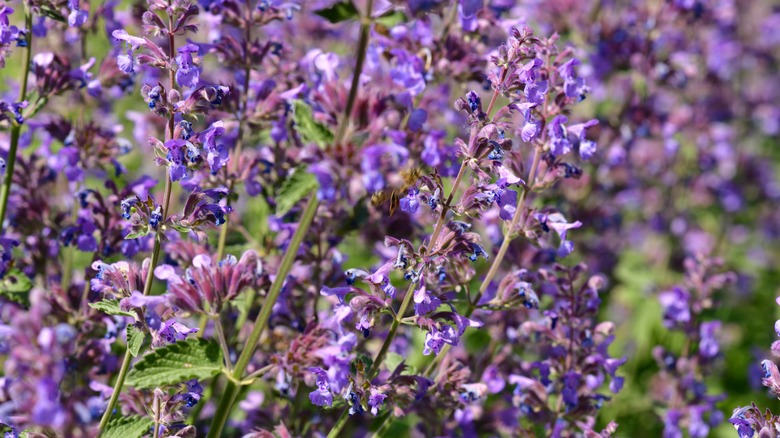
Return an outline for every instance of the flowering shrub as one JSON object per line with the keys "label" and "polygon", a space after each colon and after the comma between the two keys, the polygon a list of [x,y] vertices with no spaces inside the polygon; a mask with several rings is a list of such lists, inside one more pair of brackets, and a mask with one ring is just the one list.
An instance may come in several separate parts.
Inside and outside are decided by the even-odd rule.
{"label": "flowering shrub", "polygon": [[27,0],[0,5],[0,168],[0,429],[6,436],[207,437],[331,436],[774,437],[780,426],[761,385],[780,395],[779,342],[768,348],[774,314],[766,309],[777,289],[780,228],[779,153],[772,140],[780,133],[779,40],[775,35],[780,13],[766,1],[573,2],[325,0],[308,1],[154,0],[96,2]]}

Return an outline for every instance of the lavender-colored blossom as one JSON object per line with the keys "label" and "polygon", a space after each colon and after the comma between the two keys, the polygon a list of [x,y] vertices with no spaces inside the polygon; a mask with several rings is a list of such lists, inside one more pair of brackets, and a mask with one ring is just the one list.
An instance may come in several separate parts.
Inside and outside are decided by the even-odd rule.
{"label": "lavender-colored blossom", "polygon": [[70,9],[70,13],[68,16],[68,23],[70,27],[82,27],[86,23],[89,14],[88,11],[81,10],[79,6],[79,0],[68,0],[68,8]]}
{"label": "lavender-colored blossom", "polygon": [[199,78],[200,72],[198,67],[194,65],[192,55],[198,53],[199,49],[197,45],[193,44],[188,44],[178,49],[179,55],[175,58],[179,68],[176,71],[176,81],[179,86],[191,88],[196,88],[199,82]]}
{"label": "lavender-colored blossom", "polygon": [[214,123],[205,130],[198,134],[198,138],[201,143],[207,152],[207,161],[211,170],[212,174],[216,174],[217,171],[227,164],[229,160],[228,152],[226,147],[223,143],[218,143],[218,138],[222,136],[226,132],[222,120]]}
{"label": "lavender-colored blossom", "polygon": [[314,405],[321,406],[332,406],[333,400],[333,396],[330,390],[330,387],[327,375],[323,369],[318,367],[312,367],[308,370],[315,375],[317,388],[309,394],[309,398]]}

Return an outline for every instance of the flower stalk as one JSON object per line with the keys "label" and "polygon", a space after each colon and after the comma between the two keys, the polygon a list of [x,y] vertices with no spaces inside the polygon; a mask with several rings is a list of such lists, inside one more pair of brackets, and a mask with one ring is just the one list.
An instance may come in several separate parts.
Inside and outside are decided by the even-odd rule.
{"label": "flower stalk", "polygon": [[[9,149],[6,163],[6,167],[2,187],[0,187],[0,229],[2,229],[5,220],[10,192],[13,181],[14,170],[19,141],[21,133],[22,124],[14,122],[11,129]],[[23,54],[23,61],[21,81],[18,97],[18,102],[22,102],[26,100],[29,74],[31,65],[32,41],[32,12],[25,1],[25,24],[26,28],[25,37],[26,44]]]}
{"label": "flower stalk", "polygon": [[221,398],[209,430],[208,438],[215,438],[220,436],[240,390],[240,383],[244,378],[244,373],[254,353],[256,347],[271,314],[273,306],[280,294],[285,281],[293,265],[302,241],[310,226],[319,205],[316,193],[312,193],[299,223],[283,258],[275,279],[270,289],[263,306],[255,321],[253,329],[248,338],[227,383],[225,390]]}
{"label": "flower stalk", "polygon": [[[131,366],[132,355],[129,347],[125,353],[113,390],[111,397],[99,425],[97,436],[101,436],[106,429],[109,420],[114,410],[125,381],[128,372]],[[143,296],[148,296],[152,289],[154,277],[154,271],[159,262],[162,238],[165,226],[161,224],[155,235],[151,261],[144,284]],[[168,216],[173,183],[168,172],[166,171],[164,194],[162,208],[162,223],[164,224]],[[175,39],[172,31],[174,28],[173,17],[169,15],[169,51],[168,55],[170,59],[175,59]],[[172,139],[174,135],[175,114],[171,113],[167,121],[166,140]],[[176,85],[175,78],[175,70],[169,68],[169,89],[174,89]]]}

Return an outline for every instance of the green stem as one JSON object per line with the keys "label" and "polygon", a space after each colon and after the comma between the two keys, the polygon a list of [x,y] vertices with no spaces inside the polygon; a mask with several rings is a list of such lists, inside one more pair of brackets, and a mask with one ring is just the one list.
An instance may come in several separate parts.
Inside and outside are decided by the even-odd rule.
{"label": "green stem", "polygon": [[[239,106],[239,110],[236,145],[229,165],[225,170],[228,180],[228,190],[229,196],[227,200],[227,206],[231,206],[231,196],[235,186],[235,182],[231,175],[230,167],[234,173],[238,170],[239,160],[242,154],[244,126],[246,119],[246,114],[248,107],[248,102],[249,86],[251,71],[251,63],[249,59],[249,49],[251,45],[251,26],[247,24],[244,37],[245,68],[244,71],[244,85]],[[219,261],[225,257],[226,242],[230,224],[230,217],[226,216],[225,221],[220,230],[218,241],[216,258]],[[205,314],[200,316],[198,337],[205,337],[205,330],[208,320]],[[245,9],[247,23],[251,20],[248,3]],[[251,302],[247,302],[246,312],[250,312]]]}
{"label": "green stem", "polygon": [[254,325],[253,329],[247,340],[226,387],[215,414],[208,434],[208,438],[216,438],[220,436],[240,389],[239,382],[243,379],[243,375],[254,353],[261,335],[270,317],[274,304],[277,300],[287,277],[292,267],[301,244],[310,226],[319,205],[316,193],[312,193],[296,230],[286,251],[276,276]]}
{"label": "green stem", "polygon": [[399,326],[412,300],[414,293],[414,287],[416,283],[412,282],[409,286],[403,301],[392,323],[387,336],[380,350],[367,374],[368,380],[373,379],[378,372],[381,365],[396,335]]}
{"label": "green stem", "polygon": [[358,91],[360,78],[365,60],[372,22],[371,16],[373,4],[373,0],[367,0],[366,5],[366,13],[361,22],[360,34],[359,36],[356,61],[348,98],[342,120],[339,124],[337,132],[335,136],[334,146],[338,146],[343,139],[347,129]]}
{"label": "green stem", "polygon": [[129,368],[132,356],[128,350],[125,355],[120,369],[119,374],[106,410],[103,415],[100,422],[97,436],[100,436],[104,430],[105,430],[112,413],[116,405]]}
{"label": "green stem", "polygon": [[[414,293],[414,287],[416,283],[412,282],[409,286],[401,306],[395,316],[389,331],[382,346],[366,376],[369,381],[377,374],[382,363],[397,333],[397,331],[402,319],[412,300]],[[338,437],[345,426],[348,418],[348,409],[345,409],[327,436],[329,438],[334,438]]]}
{"label": "green stem", "polygon": [[[129,347],[126,351],[117,379],[114,386],[111,398],[101,420],[97,436],[99,436],[103,433],[117,402],[119,394],[123,388],[126,375],[130,367],[132,356]],[[158,231],[152,253],[152,257],[145,281],[143,295],[147,295],[151,292],[154,276],[153,272],[159,260],[161,242],[160,231]],[[172,183],[169,177],[166,180],[165,195],[163,207],[163,211],[167,212],[171,196]]]}
{"label": "green stem", "polygon": [[155,393],[153,402],[154,420],[154,425],[153,438],[158,438],[159,436],[160,423],[161,411],[161,401],[159,397]]}
{"label": "green stem", "polygon": [[[528,193],[535,184],[536,174],[542,153],[542,147],[536,146],[534,155],[531,169],[530,169],[527,183],[528,185],[521,193],[516,212],[513,216],[512,220],[504,233],[504,238],[502,244],[474,298],[469,301],[469,305],[464,315],[468,319],[476,309],[480,299],[489,286],[496,274],[514,236],[515,230],[523,214],[525,203],[528,197]],[[447,343],[439,353],[427,367],[423,373],[425,377],[430,376],[444,357],[448,354],[451,346]],[[392,422],[388,416],[382,423],[373,436],[375,438],[380,438],[389,428]]]}
{"label": "green stem", "polygon": [[[475,296],[470,302],[464,316],[469,318],[476,309],[480,299],[497,273],[501,263],[513,239],[515,230],[523,213],[525,203],[528,197],[527,195],[534,183],[539,162],[540,162],[542,149],[537,146],[535,152],[531,169],[530,169],[528,181],[529,186],[525,188],[521,194],[516,211],[509,225],[504,233],[504,238],[501,246]],[[437,366],[440,361],[450,350],[450,346],[448,343],[428,366],[424,372],[424,376],[429,376]]]}
{"label": "green stem", "polygon": [[[0,190],[0,229],[3,229],[12,182],[18,146],[22,125],[18,124],[14,120],[11,130],[9,150],[6,163],[6,167],[3,184]],[[24,101],[27,93],[28,77],[31,63],[32,43],[32,13],[25,1],[25,19],[26,31],[25,35],[26,43],[24,54],[21,83],[18,96],[18,102]]]}
{"label": "green stem", "polygon": [[219,343],[223,352],[224,359],[226,367],[229,373],[232,369],[232,365],[230,357],[230,353],[229,349],[222,324],[218,314],[214,319],[214,323],[215,329]]}
{"label": "green stem", "polygon": [[[126,376],[131,364],[132,356],[129,347],[125,352],[124,358],[117,377],[109,403],[101,419],[97,434],[98,438],[104,432],[110,418],[118,400],[119,395],[124,385]],[[166,226],[162,225],[158,229],[155,235],[155,240],[151,260],[144,285],[143,295],[149,295],[152,288],[154,276],[154,271],[159,261],[162,238],[162,233]],[[172,189],[173,184],[167,171],[166,170],[165,189],[164,198],[162,206],[162,219],[161,223],[165,224],[167,219],[170,205]],[[175,131],[175,114],[171,112],[167,124],[166,140],[172,139]],[[173,33],[169,31],[169,58],[174,60],[175,54],[175,39]],[[175,87],[175,71],[171,69],[169,72],[169,89],[173,90]],[[174,29],[173,17],[169,15],[168,19],[169,29]]]}

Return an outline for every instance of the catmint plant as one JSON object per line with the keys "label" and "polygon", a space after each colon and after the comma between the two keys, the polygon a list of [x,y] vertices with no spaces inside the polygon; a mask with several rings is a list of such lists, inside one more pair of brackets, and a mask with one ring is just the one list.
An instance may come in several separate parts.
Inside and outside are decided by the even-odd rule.
{"label": "catmint plant", "polygon": [[775,291],[780,189],[774,138],[779,130],[777,9],[767,1],[572,2],[323,0],[146,0],[140,1],[12,0],[0,6],[0,415],[0,431],[7,437],[525,436],[529,437],[688,436],[775,436],[777,423],[772,402],[780,377],[767,350],[774,316],[765,305]]}

